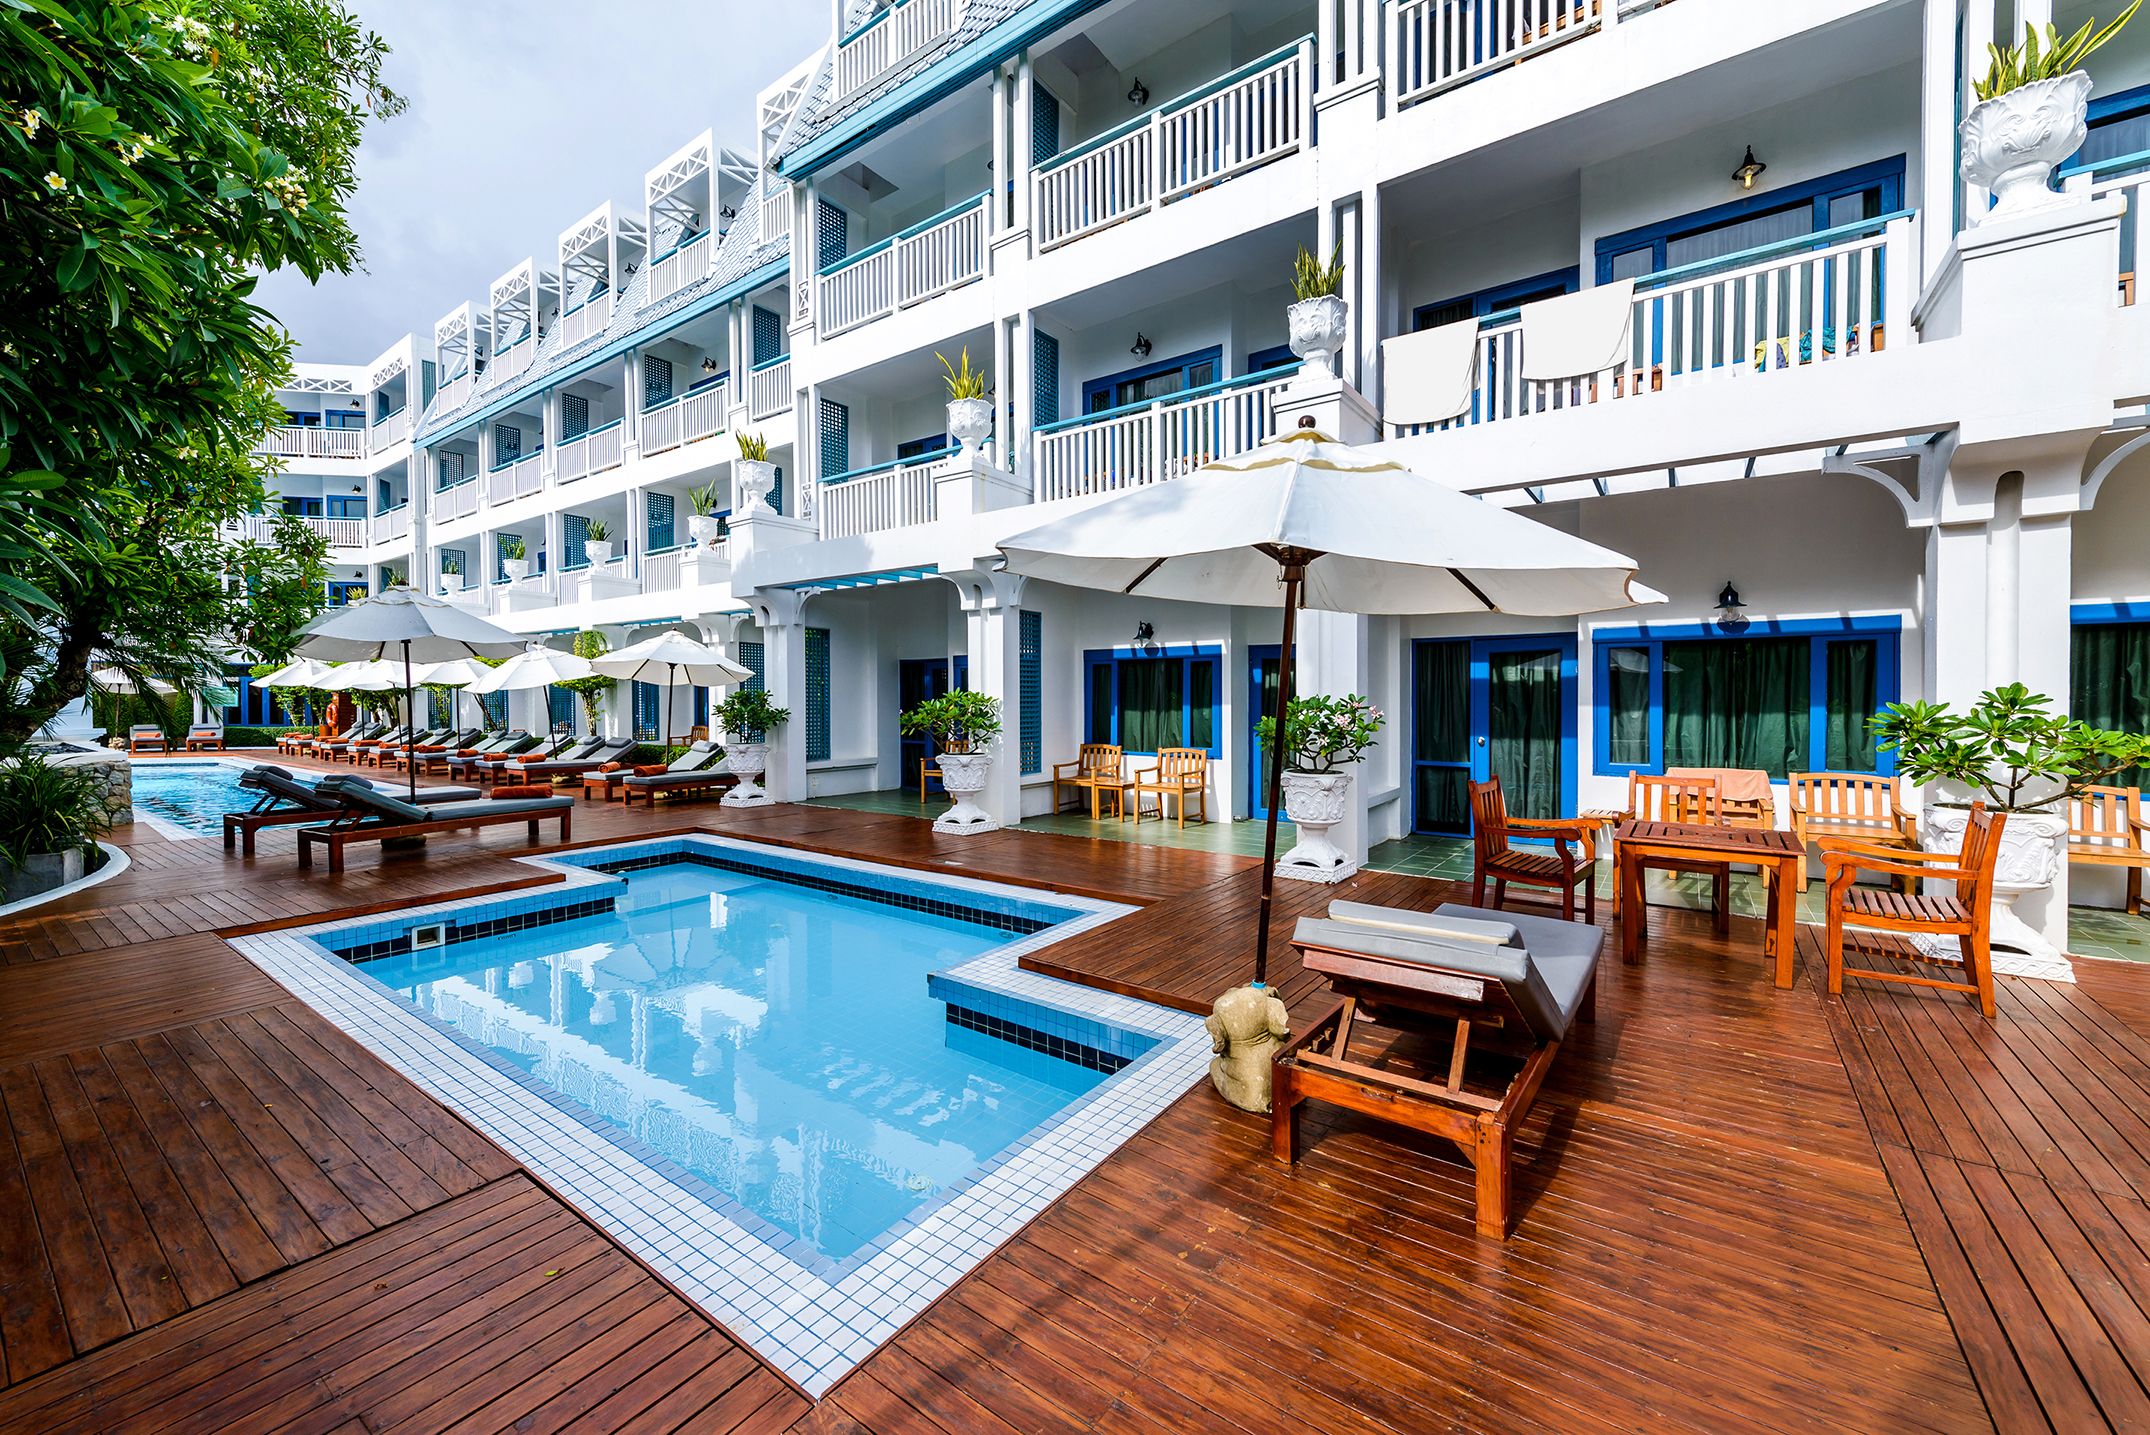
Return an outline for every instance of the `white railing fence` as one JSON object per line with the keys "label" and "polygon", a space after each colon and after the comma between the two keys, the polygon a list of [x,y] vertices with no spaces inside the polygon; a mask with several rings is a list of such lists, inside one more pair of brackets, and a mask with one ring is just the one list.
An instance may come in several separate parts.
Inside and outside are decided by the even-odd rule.
{"label": "white railing fence", "polygon": [[519,375],[529,368],[535,354],[536,340],[535,335],[525,335],[522,339],[495,355],[487,375],[489,386],[496,386]]}
{"label": "white railing fence", "polygon": [[647,456],[712,436],[723,430],[729,386],[728,381],[720,381],[684,395],[642,414],[640,453]]}
{"label": "white railing fence", "polygon": [[2136,277],[2140,227],[2138,203],[2143,185],[2150,177],[2143,169],[2150,164],[2150,152],[2115,157],[2104,163],[2129,172],[2101,179],[2095,177],[2095,165],[2061,172],[2062,187],[2070,192],[2101,198],[2117,195],[2126,200],[2119,231],[2116,300],[2120,307],[2133,306],[2136,298]]}
{"label": "white railing fence", "polygon": [[[343,518],[327,518],[300,515],[305,525],[324,536],[331,547],[362,547],[366,545],[367,523],[365,519]],[[273,542],[277,520],[275,515],[250,515],[227,521],[222,528],[225,537],[233,541]]]}
{"label": "white railing fence", "polygon": [[446,522],[470,516],[477,511],[479,491],[478,482],[473,478],[462,482],[453,487],[435,492],[434,515],[437,521]]}
{"label": "white railing fence", "polygon": [[1039,170],[1036,223],[1040,250],[1052,249],[1299,150],[1309,139],[1313,38],[1308,37],[1069,151]]}
{"label": "white railing fence", "polygon": [[1276,395],[1289,384],[1296,371],[1281,371],[1215,385],[1179,400],[1154,402],[1142,408],[1067,421],[1038,430],[1033,437],[1034,499],[1039,502],[1120,490],[1183,476],[1216,459],[1230,457],[1255,448],[1275,431],[1273,404]]}
{"label": "white railing fence", "polygon": [[558,446],[555,468],[556,481],[564,483],[616,466],[621,462],[623,426],[621,419],[564,441]]}
{"label": "white railing fence", "polygon": [[764,177],[760,214],[760,241],[765,244],[790,233],[793,208],[793,190],[790,184],[770,174]]}
{"label": "white railing fence", "polygon": [[1513,314],[1482,321],[1471,410],[1452,420],[1427,426],[1389,426],[1392,437],[1507,421],[1680,388],[1857,359],[1881,350],[1892,335],[1906,343],[1914,280],[1907,267],[1915,253],[1914,216],[1909,212],[1760,248],[1746,264],[1736,255],[1639,280],[1630,323],[1625,361],[1601,372],[1553,380],[1527,379],[1521,318]]}
{"label": "white railing fence", "polygon": [[895,258],[892,245],[886,241],[847,260],[841,268],[819,275],[818,332],[827,337],[838,334],[893,312],[895,305]]}
{"label": "white railing fence", "polygon": [[436,396],[437,411],[443,414],[451,412],[468,400],[474,378],[468,368],[442,385]]}
{"label": "white railing fence", "polygon": [[934,521],[937,516],[934,480],[946,466],[951,455],[942,451],[923,461],[897,464],[819,483],[816,500],[824,540],[890,530]]}
{"label": "white railing fence", "polygon": [[386,516],[388,520],[388,536],[391,540],[408,536],[411,530],[411,505],[407,499],[403,504],[389,511]]}
{"label": "white railing fence", "polygon": [[759,420],[790,409],[794,402],[790,356],[786,355],[754,369],[748,374],[747,395],[750,417]]}
{"label": "white railing fence", "polygon": [[984,195],[980,195],[841,262],[819,275],[818,333],[833,336],[980,278],[984,265]]}
{"label": "white railing fence", "polygon": [[1390,6],[1389,75],[1392,103],[1401,107],[1597,31],[1603,0],[1450,0],[1411,0]]}
{"label": "white railing fence", "polygon": [[649,593],[676,590],[680,585],[680,564],[684,549],[677,547],[643,553],[641,561],[641,576],[642,592]]}
{"label": "white railing fence", "polygon": [[964,13],[964,0],[901,0],[891,9],[883,11],[840,43],[834,61],[830,100],[836,103],[864,88],[924,50],[953,34]]}
{"label": "white railing fence", "polygon": [[705,231],[657,261],[651,266],[645,302],[654,302],[665,298],[707,277],[714,248],[714,234]]}
{"label": "white railing fence", "polygon": [[486,502],[491,505],[497,506],[540,491],[543,487],[542,453],[533,453],[494,468],[487,476]]}
{"label": "white railing fence", "polygon": [[263,451],[287,457],[360,458],[366,457],[366,433],[364,429],[293,426],[276,426],[269,430],[262,445]]}
{"label": "white railing fence", "polygon": [[603,332],[610,325],[613,297],[609,290],[587,300],[563,316],[560,322],[562,348],[570,347],[593,335]]}
{"label": "white railing fence", "polygon": [[377,454],[407,437],[410,432],[411,412],[409,406],[405,406],[377,420],[370,428],[369,452]]}

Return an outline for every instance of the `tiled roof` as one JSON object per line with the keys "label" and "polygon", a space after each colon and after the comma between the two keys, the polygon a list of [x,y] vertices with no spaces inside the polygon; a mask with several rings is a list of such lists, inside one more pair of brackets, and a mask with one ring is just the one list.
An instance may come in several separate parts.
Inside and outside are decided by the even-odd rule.
{"label": "tiled roof", "polygon": [[463,403],[450,411],[436,407],[423,414],[414,443],[424,445],[509,396],[538,390],[590,356],[636,333],[661,327],[665,321],[704,298],[789,255],[790,233],[765,242],[759,236],[760,186],[740,209],[741,219],[724,238],[712,260],[712,270],[704,279],[648,306],[644,302],[652,266],[646,259],[622,291],[607,327],[567,348],[561,342],[562,325],[553,321],[528,369],[499,384],[482,380]]}

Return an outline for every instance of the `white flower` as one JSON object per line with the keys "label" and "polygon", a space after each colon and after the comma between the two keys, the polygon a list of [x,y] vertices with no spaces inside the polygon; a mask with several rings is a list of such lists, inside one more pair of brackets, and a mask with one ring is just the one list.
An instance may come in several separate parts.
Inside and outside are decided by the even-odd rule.
{"label": "white flower", "polygon": [[43,122],[43,118],[40,112],[33,108],[26,108],[22,113],[21,123],[28,137],[34,138]]}
{"label": "white flower", "polygon": [[50,190],[56,194],[65,192],[68,182],[55,172],[48,172],[44,177],[44,181]]}

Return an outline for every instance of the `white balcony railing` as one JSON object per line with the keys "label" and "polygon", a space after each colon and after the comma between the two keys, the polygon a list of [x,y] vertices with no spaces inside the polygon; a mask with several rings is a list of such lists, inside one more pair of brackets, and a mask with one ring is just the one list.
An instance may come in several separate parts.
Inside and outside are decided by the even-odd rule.
{"label": "white balcony railing", "polygon": [[473,476],[447,489],[438,490],[434,496],[434,517],[436,521],[447,522],[470,516],[477,511],[480,486],[477,477]]}
{"label": "white balcony railing", "polygon": [[1039,502],[1122,490],[1183,476],[1213,460],[1238,455],[1257,446],[1275,431],[1273,398],[1293,379],[1296,370],[1268,370],[1188,392],[1185,396],[1068,420],[1036,429],[1033,436],[1034,499]]}
{"label": "white balcony railing", "polygon": [[1515,64],[1599,29],[1601,0],[1410,0],[1390,7],[1389,81],[1393,105],[1400,107]]}
{"label": "white balcony railing", "polygon": [[526,332],[524,336],[495,355],[488,373],[488,385],[496,386],[518,376],[530,367],[536,348],[536,337]]}
{"label": "white balcony railing", "polygon": [[680,564],[685,549],[675,547],[643,553],[641,560],[641,578],[642,590],[645,594],[679,589],[680,583]]}
{"label": "white balcony railing", "polygon": [[327,458],[362,458],[366,456],[366,437],[364,429],[297,426],[275,426],[266,434],[262,447],[265,452],[290,457]]}
{"label": "white balcony railing", "polygon": [[2120,229],[2116,285],[2117,304],[2122,307],[2132,306],[2136,300],[2137,251],[2141,242],[2140,208],[2141,188],[2150,178],[2150,150],[2120,155],[2059,171],[2055,176],[2067,191],[2097,198],[2120,196],[2126,203],[2126,217]]}
{"label": "white balcony railing", "polygon": [[497,506],[537,492],[543,489],[542,450],[495,466],[486,476],[486,500],[488,504]]}
{"label": "white balcony railing", "polygon": [[1037,231],[1040,250],[1050,249],[1119,223],[1300,149],[1308,140],[1314,39],[1307,37],[1052,159],[1038,171]]}
{"label": "white balcony railing", "polygon": [[818,333],[828,337],[978,279],[984,271],[985,194],[981,194],[821,271]]}
{"label": "white balcony railing", "polygon": [[410,505],[407,501],[397,507],[371,517],[368,521],[368,540],[370,546],[379,546],[406,536],[410,533]]}
{"label": "white balcony railing", "polygon": [[891,9],[883,10],[841,42],[836,53],[830,99],[834,104],[865,88],[930,47],[953,35],[964,14],[965,0],[900,0]]}
{"label": "white balcony railing", "polygon": [[[364,547],[366,542],[367,520],[352,518],[327,518],[301,515],[301,522],[325,537],[331,547]],[[257,514],[227,521],[221,530],[230,541],[275,542],[276,516]]]}
{"label": "white balcony railing", "polygon": [[558,447],[555,468],[556,481],[564,483],[616,466],[621,462],[623,429],[622,420],[615,420],[608,424],[563,442]]}
{"label": "white balcony railing", "polygon": [[1806,366],[1860,360],[1883,349],[1888,338],[1906,344],[1915,279],[1906,266],[1915,262],[1914,212],[1907,210],[1638,279],[1625,361],[1598,373],[1551,380],[1524,378],[1524,337],[1518,310],[1482,318],[1471,410],[1437,425],[1388,427],[1394,437],[1516,420],[1705,383],[1756,379]]}
{"label": "white balcony railing", "polygon": [[650,266],[645,303],[659,301],[698,282],[708,275],[716,239],[711,232],[705,231],[675,248]]}
{"label": "white balcony railing", "polygon": [[569,347],[603,331],[610,325],[613,296],[609,290],[587,300],[562,316],[560,324],[562,348]]}
{"label": "white balcony railing", "polygon": [[512,582],[495,582],[487,584],[485,599],[488,613],[494,615],[507,611],[507,599],[511,591],[522,594],[537,594],[550,597],[556,592],[554,575],[545,573],[532,575]]}
{"label": "white balcony railing", "polygon": [[763,181],[760,216],[760,242],[765,244],[790,234],[793,211],[793,191],[791,185],[773,175],[765,175]]}
{"label": "white balcony railing", "polygon": [[408,404],[375,421],[370,429],[369,448],[372,454],[378,454],[409,436],[411,429],[411,411]]}
{"label": "white balcony railing", "polygon": [[790,409],[794,402],[791,372],[791,355],[784,355],[756,367],[748,374],[747,395],[750,417],[759,420]]}
{"label": "white balcony railing", "polygon": [[643,412],[641,419],[641,452],[645,457],[709,437],[723,430],[728,401],[729,381],[720,380]]}
{"label": "white balcony railing", "polygon": [[444,414],[454,411],[466,402],[471,391],[474,376],[468,368],[440,386],[436,396],[437,411]]}
{"label": "white balcony railing", "polygon": [[943,449],[916,461],[898,461],[841,474],[818,484],[817,507],[820,516],[821,538],[830,539],[889,530],[931,522],[936,519],[935,479],[954,455]]}

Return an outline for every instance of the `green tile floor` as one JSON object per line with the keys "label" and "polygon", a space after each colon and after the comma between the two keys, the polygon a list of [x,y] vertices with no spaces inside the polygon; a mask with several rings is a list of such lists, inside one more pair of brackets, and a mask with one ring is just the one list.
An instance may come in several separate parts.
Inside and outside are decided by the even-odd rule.
{"label": "green tile floor", "polygon": [[[1109,818],[1094,822],[1084,812],[1026,818],[1020,830],[1255,856],[1263,851],[1264,823],[1254,821],[1191,823],[1184,828],[1152,818],[1136,824]],[[1469,839],[1443,836],[1415,836],[1378,843],[1370,850],[1366,869],[1467,883],[1471,875],[1472,855]],[[2070,950],[2080,955],[2150,963],[2150,920],[2106,909],[2075,907],[2070,909]],[[810,805],[931,818],[946,810],[948,798],[934,794],[922,804],[913,788],[812,799]],[[1653,872],[1646,874],[1650,904],[1706,910],[1710,896],[1707,877]],[[1734,872],[1731,881],[1734,914],[1759,918],[1764,915],[1766,898],[1759,874]],[[1820,923],[1824,887],[1817,877],[1800,898],[1800,921]],[[1596,889],[1600,903],[1609,901],[1612,888],[1611,863],[1598,862]],[[1291,823],[1278,823],[1278,851],[1288,850],[1293,840]]]}

